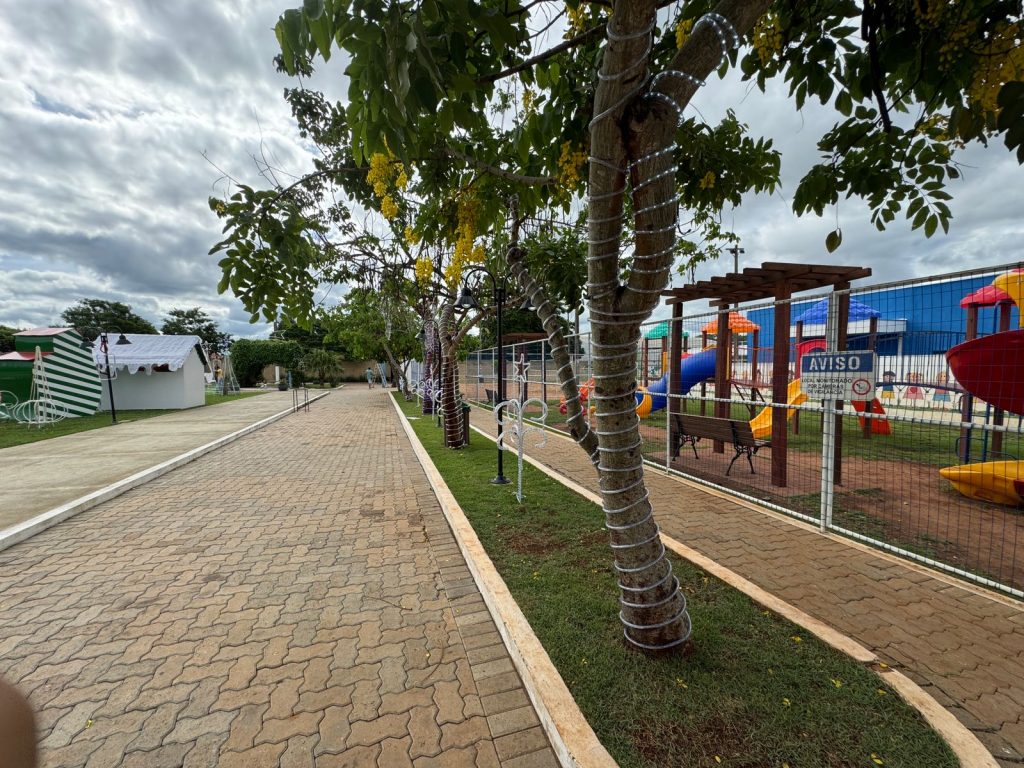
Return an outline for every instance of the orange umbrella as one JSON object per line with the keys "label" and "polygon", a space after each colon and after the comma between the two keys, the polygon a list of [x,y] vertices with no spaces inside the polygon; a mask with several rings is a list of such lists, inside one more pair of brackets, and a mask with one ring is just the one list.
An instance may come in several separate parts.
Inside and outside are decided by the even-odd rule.
{"label": "orange umbrella", "polygon": [[[735,333],[748,333],[759,330],[759,326],[746,318],[737,312],[729,312],[728,324],[729,330]],[[701,329],[703,333],[715,334],[718,330],[718,319],[716,318],[708,323]]]}

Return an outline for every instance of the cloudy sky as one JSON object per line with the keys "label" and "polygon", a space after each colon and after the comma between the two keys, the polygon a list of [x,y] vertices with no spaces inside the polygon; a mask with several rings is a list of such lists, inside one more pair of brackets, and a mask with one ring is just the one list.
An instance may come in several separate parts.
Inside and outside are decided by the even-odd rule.
{"label": "cloudy sky", "polygon": [[[123,301],[158,325],[171,307],[201,306],[235,336],[266,335],[266,325],[251,325],[237,300],[216,294],[217,258],[206,254],[221,232],[205,200],[226,190],[218,167],[239,179],[259,184],[251,157],[264,150],[281,167],[298,174],[309,167],[309,157],[280,94],[289,81],[274,71],[271,61],[277,47],[272,28],[279,14],[296,0],[39,0],[5,4],[0,23],[0,294],[0,324],[24,327],[57,322],[61,311],[85,296]],[[784,188],[774,196],[754,199],[725,215],[744,239],[743,267],[771,259],[835,262],[873,266],[876,277],[887,280],[1018,260],[1024,227],[1018,212],[1024,172],[1000,145],[964,155],[965,178],[953,187],[955,219],[949,236],[926,240],[902,221],[881,235],[874,230],[862,205],[843,201],[838,212],[845,243],[837,254],[827,255],[822,244],[836,216],[794,218],[788,204],[798,179],[815,158],[815,140],[833,121],[827,110],[808,108],[799,114],[776,93],[766,97],[733,79],[708,84],[695,104],[708,120],[717,120],[730,104],[755,132],[774,137],[784,156]],[[334,96],[344,92],[336,59],[312,84]],[[707,277],[732,263],[703,266],[698,276]]]}

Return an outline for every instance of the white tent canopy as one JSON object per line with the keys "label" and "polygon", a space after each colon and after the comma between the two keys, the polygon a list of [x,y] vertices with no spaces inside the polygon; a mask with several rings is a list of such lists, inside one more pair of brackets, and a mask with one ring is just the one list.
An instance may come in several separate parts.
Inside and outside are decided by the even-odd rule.
{"label": "white tent canopy", "polygon": [[[152,374],[154,368],[166,366],[166,370],[176,371],[184,366],[190,353],[195,350],[204,366],[209,366],[202,349],[201,338],[191,335],[123,334],[131,344],[119,345],[116,342],[122,335],[112,331],[108,336],[108,354],[111,368],[115,370],[123,369],[130,374],[141,372]],[[98,339],[94,340],[93,357],[96,364],[101,367],[105,365],[104,354]]]}

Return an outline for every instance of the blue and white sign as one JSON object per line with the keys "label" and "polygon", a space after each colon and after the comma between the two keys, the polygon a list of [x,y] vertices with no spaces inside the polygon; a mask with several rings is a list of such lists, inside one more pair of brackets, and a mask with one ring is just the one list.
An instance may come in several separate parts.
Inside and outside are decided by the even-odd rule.
{"label": "blue and white sign", "polygon": [[801,388],[809,398],[824,400],[870,400],[874,398],[875,382],[875,355],[871,352],[816,352],[806,354],[801,357]]}

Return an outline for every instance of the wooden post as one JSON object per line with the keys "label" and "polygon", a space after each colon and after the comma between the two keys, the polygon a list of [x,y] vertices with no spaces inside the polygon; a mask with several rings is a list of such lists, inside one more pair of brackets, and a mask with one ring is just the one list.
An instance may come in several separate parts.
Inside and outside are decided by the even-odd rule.
{"label": "wooden post", "polygon": [[[727,401],[731,394],[731,388],[729,382],[729,356],[731,343],[729,325],[729,303],[719,303],[717,323],[715,379],[715,394],[716,400],[713,412],[718,418],[731,418],[731,404]],[[714,453],[724,453],[724,443],[720,441],[713,441],[713,449]]]}
{"label": "wooden post", "polygon": [[786,280],[776,284],[775,297],[772,384],[772,402],[782,404],[781,407],[773,407],[772,414],[771,453],[771,483],[777,487],[787,487],[787,445],[788,431],[786,406],[789,374],[789,339],[791,316],[791,286]]}
{"label": "wooden post", "polygon": [[[967,342],[977,337],[978,317],[979,309],[977,305],[968,305],[965,338]],[[961,428],[960,435],[959,458],[962,463],[970,463],[970,450],[971,428]],[[963,391],[961,415],[962,421],[970,423],[973,421],[973,396],[969,392]]]}
{"label": "wooden post", "polygon": [[752,385],[756,387],[759,382],[759,371],[758,367],[759,353],[759,329],[754,329],[752,336],[752,344],[753,348],[751,354],[751,379]]}
{"label": "wooden post", "polygon": [[[876,352],[878,328],[878,317],[870,317],[869,325],[868,350],[873,353]],[[864,424],[862,430],[862,436],[866,439],[871,439],[873,432],[873,419],[864,419]],[[873,408],[866,407],[866,412],[873,412]]]}
{"label": "wooden post", "polygon": [[[800,374],[800,358],[801,360],[800,346],[803,339],[803,326],[804,324],[802,320],[797,320],[795,324],[796,366],[796,372],[795,374],[798,378]],[[800,411],[796,411],[792,419],[793,427],[793,435],[799,435],[799,429]]]}
{"label": "wooden post", "polygon": [[668,423],[668,453],[666,457],[666,466],[671,466],[671,448],[675,443],[675,425],[674,420],[671,416],[682,412],[682,383],[680,375],[679,362],[682,355],[682,320],[683,306],[682,301],[672,305],[672,317],[669,328],[669,348],[667,364],[668,381],[669,385],[667,389],[669,394],[667,405],[670,416]]}
{"label": "wooden post", "polygon": [[[707,388],[706,381],[701,380],[700,389],[700,415],[706,415],[706,408]],[[703,351],[707,348],[708,340],[708,334],[702,330],[701,337],[701,351]]]}
{"label": "wooden post", "polygon": [[[839,295],[837,345],[837,351],[843,351],[847,350],[850,304],[849,283],[842,283],[834,286],[833,291],[843,291]],[[844,404],[843,400],[836,400],[837,415],[835,420],[833,481],[837,485],[842,485],[842,468],[843,410]]]}
{"label": "wooden post", "polygon": [[[998,331],[1003,332],[1008,331],[1010,327],[1010,319],[1012,303],[1007,301],[999,303],[997,306],[999,314]],[[991,441],[992,451],[998,453],[1002,453],[1004,433],[1000,431],[992,432]],[[1004,411],[1000,409],[995,409],[993,415],[993,425],[1000,426],[1004,424]]]}

